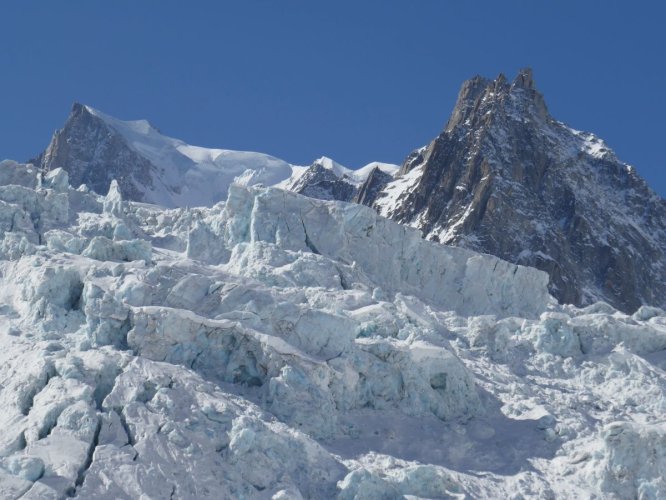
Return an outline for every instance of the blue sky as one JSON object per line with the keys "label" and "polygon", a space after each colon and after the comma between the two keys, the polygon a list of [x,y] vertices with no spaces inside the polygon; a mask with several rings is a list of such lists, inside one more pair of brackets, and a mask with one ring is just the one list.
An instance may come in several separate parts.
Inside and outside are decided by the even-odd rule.
{"label": "blue sky", "polygon": [[666,7],[659,1],[554,1],[340,0],[328,2],[307,0],[223,1],[115,0],[111,2],[73,0],[62,2],[21,0],[0,5],[2,28],[0,47],[0,157],[27,160],[45,147],[53,130],[61,126],[75,100],[124,119],[147,118],[163,132],[197,145],[267,152],[293,163],[306,164],[325,154],[354,169],[372,160],[400,163],[411,150],[430,141],[444,127],[462,81],[476,74],[493,77],[502,71],[511,78],[520,67],[529,65],[554,117],[576,128],[591,131],[605,139],[624,161],[634,165],[660,194],[666,194],[666,157],[663,140],[666,111]]}

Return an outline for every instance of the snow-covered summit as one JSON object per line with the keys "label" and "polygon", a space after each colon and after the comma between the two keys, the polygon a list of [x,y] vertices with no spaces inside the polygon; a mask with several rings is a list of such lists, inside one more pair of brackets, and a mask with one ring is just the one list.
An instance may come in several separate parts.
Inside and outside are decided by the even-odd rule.
{"label": "snow-covered summit", "polygon": [[399,171],[399,166],[387,163],[379,162],[372,162],[356,170],[351,169],[344,166],[332,159],[325,156],[315,160],[314,164],[322,167],[334,173],[337,178],[346,178],[352,183],[359,185],[363,183],[371,172],[376,168],[389,175],[393,176]]}
{"label": "snow-covered summit", "polygon": [[349,169],[343,166],[334,160],[325,156],[323,156],[313,162],[319,165],[323,168],[332,172],[337,176],[335,177],[341,177],[345,176],[349,177],[352,171]]}
{"label": "snow-covered summit", "polygon": [[266,154],[199,147],[163,135],[146,120],[125,121],[117,119],[88,106],[75,104],[64,127],[55,133],[49,146],[38,159],[45,170],[61,167],[67,170],[73,184],[86,184],[98,193],[105,194],[111,179],[116,178],[127,198],[169,207],[211,205],[225,198],[228,187],[235,178],[241,176],[248,182],[272,185],[288,178],[293,174],[293,167],[286,162]]}
{"label": "snow-covered summit", "polygon": [[[168,207],[210,206],[225,199],[229,185],[233,182],[249,185],[279,186],[285,188],[295,185],[304,186],[307,180],[319,182],[310,175],[303,177],[309,168],[290,164],[280,159],[262,153],[200,147],[164,135],[146,120],[123,121],[85,105],[76,103],[63,128],[57,131],[48,147],[36,161],[46,171],[58,168],[66,169],[74,185],[84,184],[100,194],[105,194],[112,179],[116,179],[127,198]],[[332,178],[356,186],[364,182],[372,167],[368,166],[356,171],[345,167],[329,158],[323,157],[313,163],[324,169]],[[383,171],[397,171],[397,166],[378,164]]]}
{"label": "snow-covered summit", "polygon": [[[349,169],[329,158],[323,157],[318,159],[306,169],[301,171],[287,182],[279,186],[310,197],[324,200],[357,201],[363,190],[364,184],[374,178],[377,185],[377,180],[380,176],[382,187],[395,176],[399,169],[397,165],[378,162],[372,162],[356,170]],[[379,177],[375,174],[379,172]]]}
{"label": "snow-covered summit", "polygon": [[374,161],[356,170],[352,170],[348,175],[359,183],[364,183],[372,171],[376,169],[392,177],[396,175],[399,170],[399,166],[397,165],[381,162]]}

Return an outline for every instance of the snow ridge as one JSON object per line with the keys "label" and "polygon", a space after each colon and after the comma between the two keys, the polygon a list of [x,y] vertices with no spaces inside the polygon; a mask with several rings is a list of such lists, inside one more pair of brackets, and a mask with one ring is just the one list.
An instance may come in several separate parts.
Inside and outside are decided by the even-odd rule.
{"label": "snow ridge", "polygon": [[[62,168],[67,171],[74,185],[85,184],[99,194],[105,194],[112,179],[116,179],[128,199],[169,207],[210,206],[225,199],[229,185],[234,182],[246,185],[260,185],[287,187],[297,184],[310,169],[291,164],[269,155],[261,153],[199,147],[162,134],[146,120],[123,121],[85,105],[75,104],[69,117],[63,128],[55,133],[49,146],[35,162],[47,171]],[[373,163],[355,171],[342,166],[329,158],[323,157],[314,163],[327,172],[331,182],[349,185],[350,192],[356,190],[375,166],[386,172],[397,172],[397,166],[379,163]],[[320,181],[311,175],[307,177],[313,185]],[[301,189],[307,186],[301,181]]]}

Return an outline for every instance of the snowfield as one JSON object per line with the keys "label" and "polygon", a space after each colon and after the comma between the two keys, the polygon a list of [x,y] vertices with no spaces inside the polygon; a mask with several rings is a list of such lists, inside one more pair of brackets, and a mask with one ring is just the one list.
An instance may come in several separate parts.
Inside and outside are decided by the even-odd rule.
{"label": "snowfield", "polygon": [[547,274],[475,252],[424,241],[417,230],[397,224],[360,205],[315,200],[277,189],[231,184],[227,201],[209,208],[173,209],[125,201],[115,182],[106,197],[69,187],[67,174],[59,168],[44,176],[33,166],[7,161],[0,163],[0,427],[0,497],[29,499],[86,498],[382,499],[417,498],[666,498],[666,316],[661,309],[643,307],[630,317],[601,302],[583,309],[559,305],[547,292]]}

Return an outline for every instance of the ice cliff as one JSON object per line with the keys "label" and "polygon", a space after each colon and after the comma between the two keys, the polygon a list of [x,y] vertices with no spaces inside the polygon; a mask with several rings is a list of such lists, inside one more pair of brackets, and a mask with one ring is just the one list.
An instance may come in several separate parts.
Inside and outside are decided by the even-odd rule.
{"label": "ice cliff", "polygon": [[62,168],[44,174],[34,166],[0,162],[0,426],[0,496],[4,498],[338,498],[342,499],[413,498],[586,498],[665,497],[666,319],[661,309],[643,307],[630,317],[601,302],[583,309],[558,305],[547,292],[548,275],[486,255],[423,240],[418,231],[383,218],[365,206],[316,200],[274,188],[231,185],[227,201],[209,208],[171,209],[123,200],[122,188],[114,182],[106,197],[70,185]]}

